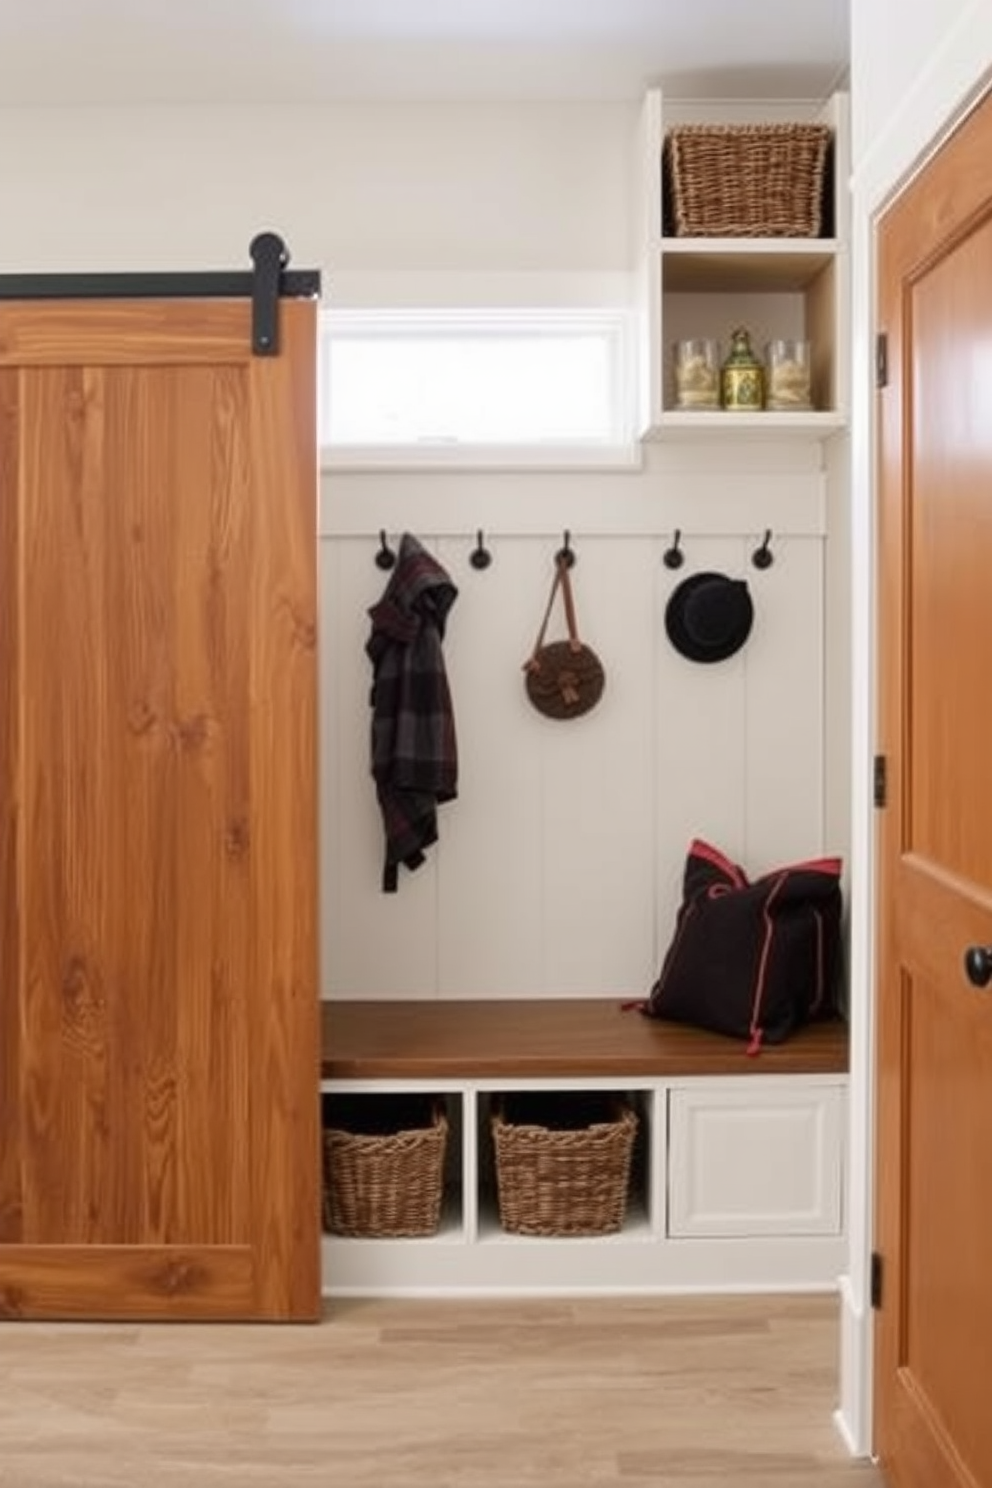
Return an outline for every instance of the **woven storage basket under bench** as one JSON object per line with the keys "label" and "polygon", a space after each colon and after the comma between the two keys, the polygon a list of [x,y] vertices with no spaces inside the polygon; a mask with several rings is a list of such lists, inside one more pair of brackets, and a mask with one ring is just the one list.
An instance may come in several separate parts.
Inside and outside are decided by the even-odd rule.
{"label": "woven storage basket under bench", "polygon": [[832,132],[827,125],[800,123],[775,124],[696,124],[673,126],[666,135],[663,150],[663,173],[666,233],[680,237],[818,237],[827,225],[827,171]]}
{"label": "woven storage basket under bench", "polygon": [[637,1115],[627,1100],[610,1094],[520,1093],[495,1098],[491,1114],[500,1218],[503,1228],[510,1233],[539,1236],[599,1235],[620,1231],[625,1215],[633,1149],[638,1125]]}
{"label": "woven storage basket under bench", "polygon": [[325,1099],[323,1122],[323,1226],[328,1233],[369,1238],[428,1236],[436,1231],[440,1222],[448,1125],[444,1101],[416,1095],[383,1096],[374,1104],[342,1097]]}

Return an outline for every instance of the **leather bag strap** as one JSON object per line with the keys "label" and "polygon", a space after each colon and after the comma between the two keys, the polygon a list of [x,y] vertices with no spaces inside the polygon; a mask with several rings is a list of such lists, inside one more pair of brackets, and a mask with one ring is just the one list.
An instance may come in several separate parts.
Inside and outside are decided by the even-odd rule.
{"label": "leather bag strap", "polygon": [[552,583],[549,598],[531,656],[526,666],[532,666],[536,661],[539,651],[544,644],[547,629],[559,588],[563,596],[569,641],[572,651],[578,651],[582,645],[578,635],[575,608],[568,563],[559,557],[556,561],[555,574]]}
{"label": "leather bag strap", "polygon": [[570,565],[564,560],[559,560],[557,566],[559,571],[561,591],[563,596],[569,640],[573,651],[580,650],[581,643],[578,632],[573,593],[570,575]]}

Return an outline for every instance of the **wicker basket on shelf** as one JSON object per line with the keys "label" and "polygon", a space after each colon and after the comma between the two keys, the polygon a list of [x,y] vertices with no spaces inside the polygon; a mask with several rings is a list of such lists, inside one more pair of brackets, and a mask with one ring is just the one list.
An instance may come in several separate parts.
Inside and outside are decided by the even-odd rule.
{"label": "wicker basket on shelf", "polygon": [[616,1096],[546,1094],[506,1096],[494,1100],[491,1115],[500,1220],[504,1229],[515,1234],[552,1237],[608,1234],[619,1230],[624,1222],[634,1142],[639,1118],[628,1102]]}
{"label": "wicker basket on shelf", "polygon": [[440,1223],[448,1124],[445,1105],[440,1099],[365,1097],[327,1103],[323,1128],[323,1214],[325,1231],[339,1235],[369,1237],[410,1237],[434,1234]]}
{"label": "wicker basket on shelf", "polygon": [[667,232],[680,237],[818,237],[824,230],[825,180],[832,132],[827,125],[796,123],[773,124],[699,124],[675,126],[667,132],[663,149],[663,171]]}

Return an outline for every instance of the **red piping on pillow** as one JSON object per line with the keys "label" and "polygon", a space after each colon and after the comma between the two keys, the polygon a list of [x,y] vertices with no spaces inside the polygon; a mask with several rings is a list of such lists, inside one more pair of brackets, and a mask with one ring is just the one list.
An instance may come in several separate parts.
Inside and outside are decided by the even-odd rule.
{"label": "red piping on pillow", "polygon": [[690,856],[700,857],[727,874],[739,888],[748,887],[748,882],[741,869],[716,848],[710,844],[700,839],[695,839],[691,842],[689,850]]}
{"label": "red piping on pillow", "polygon": [[816,925],[816,987],[815,996],[811,1002],[809,1011],[810,1017],[815,1017],[819,1012],[823,1002],[825,991],[824,945],[823,922],[821,912],[814,908],[813,913]]}
{"label": "red piping on pillow", "polygon": [[805,871],[820,872],[840,878],[842,871],[842,861],[840,857],[825,857],[788,865],[788,871]]}
{"label": "red piping on pillow", "polygon": [[765,927],[765,933],[758,968],[750,1029],[752,1043],[748,1051],[756,1053],[762,1036],[760,1016],[765,989],[769,956],[774,930],[774,925],[769,912],[769,907],[788,877],[788,869],[778,875],[765,900],[762,911]]}

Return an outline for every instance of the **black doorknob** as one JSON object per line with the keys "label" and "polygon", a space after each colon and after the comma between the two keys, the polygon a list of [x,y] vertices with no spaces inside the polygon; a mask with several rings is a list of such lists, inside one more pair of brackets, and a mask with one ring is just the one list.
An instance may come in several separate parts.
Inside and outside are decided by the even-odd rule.
{"label": "black doorknob", "polygon": [[970,982],[977,987],[985,987],[992,979],[992,947],[972,946],[967,949],[964,958],[965,971]]}

